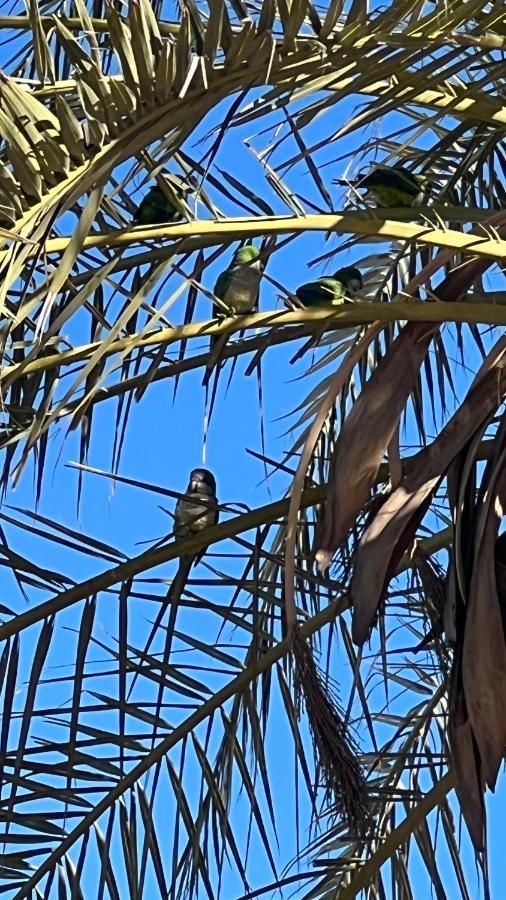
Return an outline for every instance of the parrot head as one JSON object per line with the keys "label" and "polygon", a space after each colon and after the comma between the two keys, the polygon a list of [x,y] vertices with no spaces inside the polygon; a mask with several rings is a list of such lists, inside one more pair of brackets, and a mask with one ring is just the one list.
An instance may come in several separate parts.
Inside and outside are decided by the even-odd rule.
{"label": "parrot head", "polygon": [[340,282],[345,288],[349,295],[355,295],[363,288],[363,280],[360,272],[355,266],[348,266],[337,270],[333,276],[335,280]]}
{"label": "parrot head", "polygon": [[209,470],[202,468],[191,470],[189,485],[188,489],[190,493],[207,493],[212,492],[214,495],[216,492],[216,481],[213,474]]}
{"label": "parrot head", "polygon": [[251,265],[258,264],[258,268],[263,269],[264,267],[260,259],[260,251],[254,244],[248,244],[238,249],[235,253],[232,261],[232,265]]}

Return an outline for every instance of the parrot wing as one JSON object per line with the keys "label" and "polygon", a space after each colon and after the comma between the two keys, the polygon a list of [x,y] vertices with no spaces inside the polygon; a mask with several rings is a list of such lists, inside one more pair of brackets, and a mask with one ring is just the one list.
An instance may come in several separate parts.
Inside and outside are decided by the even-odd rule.
{"label": "parrot wing", "polygon": [[297,289],[296,294],[305,306],[330,305],[338,305],[344,301],[344,289],[342,283],[330,278],[321,278],[314,282],[303,285]]}
{"label": "parrot wing", "polygon": [[173,220],[176,215],[178,215],[177,211],[162,191],[157,187],[150,190],[144,197],[139,206],[135,217],[135,221],[141,224],[161,224]]}
{"label": "parrot wing", "polygon": [[213,293],[220,299],[224,299],[226,293],[229,287],[231,278],[230,271],[227,269],[222,272],[218,277],[215,285]]}

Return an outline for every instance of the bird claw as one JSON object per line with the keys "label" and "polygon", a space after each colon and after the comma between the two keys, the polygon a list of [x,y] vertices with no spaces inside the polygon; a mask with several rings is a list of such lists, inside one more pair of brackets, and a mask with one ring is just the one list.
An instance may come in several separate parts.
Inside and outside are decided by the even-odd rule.
{"label": "bird claw", "polygon": [[233,316],[237,314],[232,307],[228,307],[227,309],[221,308],[219,310],[215,310],[214,316],[220,323]]}

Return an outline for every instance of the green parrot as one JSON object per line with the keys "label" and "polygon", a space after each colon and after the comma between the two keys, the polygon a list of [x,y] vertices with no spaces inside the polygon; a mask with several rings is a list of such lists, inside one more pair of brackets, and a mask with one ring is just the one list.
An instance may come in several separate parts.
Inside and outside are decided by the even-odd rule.
{"label": "green parrot", "polygon": [[296,291],[296,295],[305,307],[332,306],[337,306],[345,303],[347,299],[356,296],[362,288],[363,283],[360,271],[355,266],[347,266],[336,271],[333,276],[320,278],[299,287]]}
{"label": "green parrot", "polygon": [[[149,190],[140,203],[132,221],[137,225],[145,225],[183,222],[184,217],[180,209],[166,195],[159,185],[155,184]],[[173,191],[179,195],[182,199],[186,199],[189,192],[188,184],[178,176],[170,176],[167,181]]]}
{"label": "green parrot", "polygon": [[[231,313],[246,314],[258,309],[259,289],[260,281],[264,266],[260,259],[260,250],[252,244],[247,244],[236,251],[229,267],[219,275],[214,288],[214,294],[230,309]],[[213,311],[215,315],[223,312],[223,308],[215,303]]]}
{"label": "green parrot", "polygon": [[[199,532],[212,525],[216,524],[219,520],[218,502],[216,496],[216,481],[214,476],[209,470],[202,468],[192,470],[186,493],[180,496],[176,505],[174,531],[176,538],[183,538]],[[192,559],[192,564],[198,563],[206,551],[202,550],[196,557]]]}
{"label": "green parrot", "polygon": [[[216,480],[212,472],[204,468],[199,468],[191,470],[187,491],[178,498],[175,509],[173,530],[176,541],[199,533],[219,522],[219,505],[216,492],[217,491]],[[144,650],[146,660],[150,647],[161,625],[167,609],[170,609],[166,631],[165,646],[162,665],[166,666],[169,662],[172,640],[180,598],[184,590],[191,568],[199,562],[206,553],[207,547],[194,554],[180,556],[178,569],[154,622]]]}
{"label": "green parrot", "polygon": [[[264,265],[260,258],[260,250],[252,244],[247,244],[236,251],[229,267],[218,276],[213,293],[225,304],[231,315],[245,315],[258,309],[260,282],[264,268]],[[215,303],[213,307],[213,317],[223,316],[226,312],[223,306]],[[218,338],[211,338],[211,350],[217,342]]]}
{"label": "green parrot", "polygon": [[[188,486],[186,492],[180,496],[176,503],[174,521],[174,535],[176,539],[183,539],[199,533],[219,522],[219,507],[216,492],[216,481],[212,472],[204,468],[198,468],[191,471]],[[201,560],[206,553],[207,547],[192,555],[184,555],[180,557],[179,567],[169,590],[168,599],[174,608],[174,612],[185,586],[191,568]]]}
{"label": "green parrot", "polygon": [[368,174],[362,174],[353,182],[338,180],[337,183],[347,186],[351,185],[359,189],[364,189],[376,202],[378,206],[383,208],[394,207],[411,207],[421,202],[427,189],[428,179],[424,176],[414,174],[401,165],[393,166],[378,165]]}

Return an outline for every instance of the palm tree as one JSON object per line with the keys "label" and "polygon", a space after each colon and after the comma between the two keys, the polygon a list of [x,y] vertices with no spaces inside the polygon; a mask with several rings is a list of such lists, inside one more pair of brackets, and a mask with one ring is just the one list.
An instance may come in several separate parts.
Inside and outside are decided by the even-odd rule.
{"label": "palm tree", "polygon": [[[488,894],[484,791],[494,787],[506,742],[503,520],[505,473],[503,260],[506,254],[504,107],[504,14],[497,4],[394,2],[382,7],[364,2],[180,2],[178,10],[159,0],[30,3],[3,5],[0,92],[0,189],[3,497],[0,552],[6,575],[1,610],[2,891],[12,897],[329,897],[446,897],[449,883],[465,898],[475,856]],[[266,503],[222,505],[219,523],[173,540],[166,513],[152,509],[185,489],[170,476],[180,419],[172,417],[172,445],[160,442],[160,423],[171,415],[170,397],[190,382],[196,422],[206,397],[205,443],[219,414],[227,368],[239,394],[247,390],[242,356],[268,394],[274,359],[279,381],[299,373],[299,401],[289,420],[292,442],[281,459],[269,456],[269,433],[256,454],[278,496]],[[263,281],[285,306],[208,318],[215,276],[242,243],[256,240],[266,267]],[[331,273],[352,259],[364,280],[355,302],[301,309],[285,262],[294,245],[306,260],[318,245],[318,268]],[[417,205],[378,205],[361,190],[362,172],[380,164],[423,177]],[[126,554],[97,487],[89,535],[79,523],[81,492],[91,481],[129,496],[122,508],[135,547]],[[171,561],[191,559],[208,547],[209,554],[176,597]],[[125,434],[130,422],[142,478],[124,464]],[[94,440],[106,442],[112,462],[107,470],[89,464]],[[140,202],[154,185],[164,214],[139,213]],[[58,503],[73,486],[78,512],[52,508],[55,479]],[[168,461],[164,485],[147,475],[154,458]],[[288,412],[272,383],[276,416]],[[165,537],[151,539],[163,521]]]}

